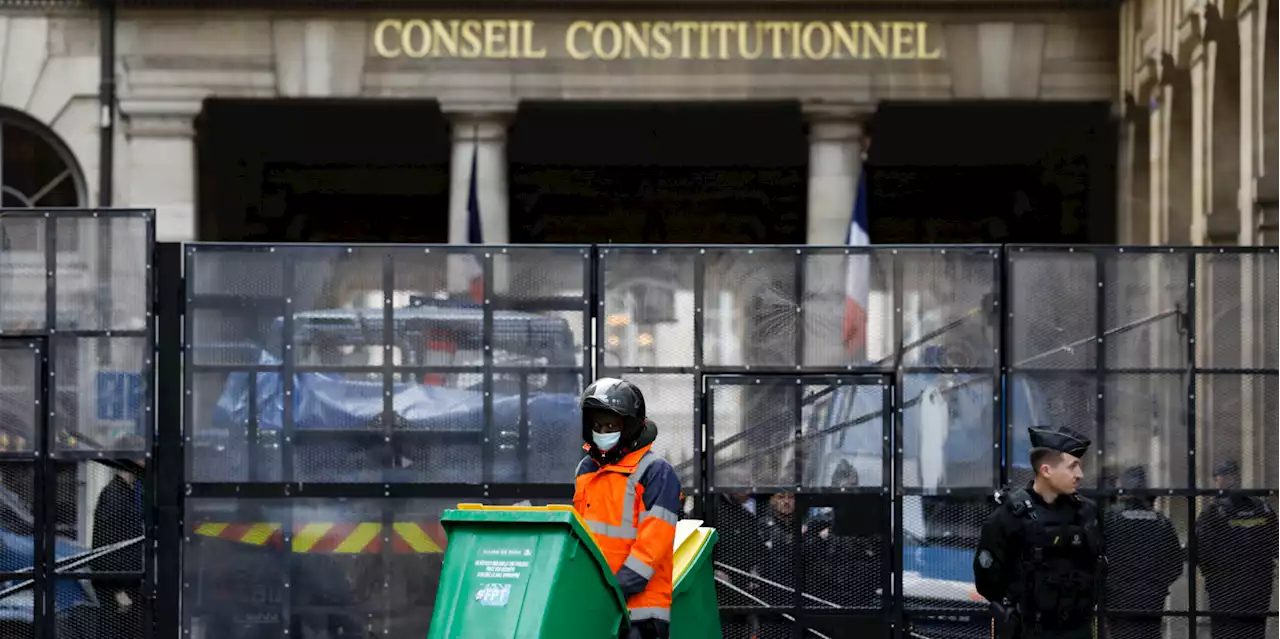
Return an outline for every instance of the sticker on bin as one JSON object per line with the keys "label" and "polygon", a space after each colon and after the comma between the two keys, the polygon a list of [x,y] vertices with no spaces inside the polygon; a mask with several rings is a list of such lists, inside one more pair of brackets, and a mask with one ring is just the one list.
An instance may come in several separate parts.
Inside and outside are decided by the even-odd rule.
{"label": "sticker on bin", "polygon": [[494,607],[505,607],[509,601],[511,588],[511,584],[485,584],[475,593],[475,600],[483,606]]}
{"label": "sticker on bin", "polygon": [[477,559],[473,565],[479,569],[475,574],[479,578],[502,579],[521,579],[521,570],[527,570],[531,563],[527,561],[507,560],[497,560]]}

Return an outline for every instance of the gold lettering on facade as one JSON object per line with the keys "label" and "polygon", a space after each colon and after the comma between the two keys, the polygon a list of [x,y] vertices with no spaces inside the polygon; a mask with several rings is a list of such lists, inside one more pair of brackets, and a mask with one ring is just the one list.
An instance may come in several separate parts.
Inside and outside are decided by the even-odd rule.
{"label": "gold lettering on facade", "polygon": [[563,55],[576,60],[615,60],[619,59],[678,60],[933,60],[942,59],[943,51],[937,40],[930,42],[930,23],[919,21],[614,21],[573,21],[559,37],[533,20],[505,19],[384,19],[374,26],[371,45],[378,58],[401,58],[541,59],[548,57],[547,43],[563,42]]}

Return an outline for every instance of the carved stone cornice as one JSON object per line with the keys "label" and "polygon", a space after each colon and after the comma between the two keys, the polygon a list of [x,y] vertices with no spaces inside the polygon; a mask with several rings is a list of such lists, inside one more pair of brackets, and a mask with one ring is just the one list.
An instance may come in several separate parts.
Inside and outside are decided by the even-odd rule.
{"label": "carved stone cornice", "polygon": [[194,134],[194,119],[202,109],[202,102],[197,100],[129,99],[120,101],[119,112],[125,135],[131,137],[182,137],[191,138]]}
{"label": "carved stone cornice", "polygon": [[451,123],[453,140],[498,140],[506,137],[509,125],[514,120],[517,110],[516,102],[509,101],[495,101],[473,102],[446,101],[441,103],[441,111]]}
{"label": "carved stone cornice", "polygon": [[802,112],[809,126],[809,140],[814,141],[866,142],[868,124],[875,111],[876,105],[848,103],[824,103],[815,101],[802,104]]}

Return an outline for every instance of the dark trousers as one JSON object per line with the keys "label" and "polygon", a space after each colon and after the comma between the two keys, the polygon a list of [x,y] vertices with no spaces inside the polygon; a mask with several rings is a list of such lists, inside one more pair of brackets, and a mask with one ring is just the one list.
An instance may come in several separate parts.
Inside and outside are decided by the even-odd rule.
{"label": "dark trousers", "polygon": [[[1106,608],[1115,610],[1143,611],[1157,613],[1164,609],[1165,601],[1169,588],[1154,582],[1134,579],[1115,579],[1108,582],[1106,594]],[[1106,619],[1103,625],[1106,631],[1105,636],[1111,639],[1162,639],[1163,621],[1158,618],[1130,618],[1112,617]]]}
{"label": "dark trousers", "polygon": [[1068,628],[1035,626],[1031,624],[1022,624],[1015,636],[1019,639],[1094,639],[1094,625],[1092,619],[1084,625]]}
{"label": "dark trousers", "polygon": [[1126,619],[1118,618],[1111,618],[1106,621],[1107,638],[1112,639],[1162,639],[1163,623],[1161,619],[1135,618]]}
{"label": "dark trousers", "polygon": [[1255,619],[1218,617],[1211,620],[1210,627],[1212,639],[1263,639],[1266,635],[1267,620],[1264,616]]}
{"label": "dark trousers", "polygon": [[[95,584],[96,593],[99,599],[99,614],[96,635],[98,639],[139,639],[146,636],[143,631],[143,609],[146,604],[139,589],[134,587],[121,587],[116,584],[105,585]],[[117,596],[121,591],[131,599],[131,604],[125,608],[120,607]]]}
{"label": "dark trousers", "polygon": [[633,622],[631,626],[626,632],[624,639],[669,639],[669,623],[665,621],[649,619]]}
{"label": "dark trousers", "polygon": [[[1206,580],[1209,609],[1224,612],[1255,613],[1262,615],[1270,608],[1271,588],[1267,585],[1258,584],[1256,588],[1242,577],[1219,577]],[[1218,617],[1212,619],[1210,626],[1213,639],[1263,639],[1266,633],[1266,617],[1260,616],[1255,618],[1240,618]]]}

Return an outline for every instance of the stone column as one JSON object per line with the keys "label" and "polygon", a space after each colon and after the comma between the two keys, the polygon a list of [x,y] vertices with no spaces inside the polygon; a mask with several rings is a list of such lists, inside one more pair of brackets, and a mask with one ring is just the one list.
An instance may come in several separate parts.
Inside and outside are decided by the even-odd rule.
{"label": "stone column", "polygon": [[1240,76],[1239,81],[1239,186],[1237,194],[1237,206],[1240,217],[1240,223],[1238,244],[1244,246],[1257,244],[1258,226],[1255,213],[1255,195],[1254,190],[1257,167],[1255,148],[1256,139],[1260,133],[1257,127],[1257,114],[1255,110],[1258,105],[1255,95],[1255,42],[1257,7],[1255,2],[1243,3],[1238,18]]}
{"label": "stone column", "polygon": [[810,146],[807,209],[807,243],[811,245],[840,245],[845,241],[866,147],[865,125],[874,109],[868,106],[850,106],[815,105],[806,107],[805,111],[809,124]]}
{"label": "stone column", "polygon": [[[1255,147],[1259,135],[1255,77],[1255,42],[1257,11],[1257,2],[1242,2],[1237,18],[1240,50],[1239,118],[1240,124],[1237,206],[1239,213],[1239,246],[1258,245],[1258,227],[1254,189],[1258,168]],[[1261,280],[1260,261],[1243,260],[1240,269],[1240,334],[1259,337],[1241,340],[1240,367],[1251,368],[1264,365],[1261,322],[1274,322],[1274,317],[1265,317],[1262,301],[1264,293]],[[1240,459],[1242,487],[1259,486],[1263,456],[1258,454],[1258,434],[1253,426],[1263,424],[1264,403],[1252,384],[1242,384],[1240,408]]]}
{"label": "stone column", "polygon": [[1144,84],[1136,88],[1136,94],[1127,98],[1125,110],[1125,129],[1127,134],[1123,148],[1125,172],[1125,178],[1120,181],[1120,190],[1122,218],[1118,235],[1122,243],[1135,244],[1147,244],[1150,234],[1150,208],[1149,201],[1151,184],[1150,171],[1150,137],[1151,131],[1150,88]]}
{"label": "stone column", "polygon": [[[872,112],[871,107],[815,105],[806,108],[810,143],[807,207],[807,243],[811,245],[843,245],[846,239],[867,145],[865,124]],[[802,326],[805,333],[805,350],[802,365],[838,365],[847,363],[848,357],[841,346],[844,306],[845,260],[843,255],[831,255],[807,260],[804,276],[806,291],[798,292],[807,300]]]}
{"label": "stone column", "polygon": [[1168,164],[1167,157],[1171,114],[1170,101],[1172,90],[1169,86],[1157,86],[1152,95],[1157,96],[1151,112],[1150,121],[1149,176],[1150,176],[1148,237],[1142,238],[1140,243],[1157,245],[1165,242],[1167,223],[1166,215],[1167,195],[1166,185],[1168,173]]}
{"label": "stone column", "polygon": [[[476,170],[477,203],[481,221],[481,239],[483,244],[500,245],[509,243],[509,203],[506,148],[508,127],[515,109],[478,109],[451,111],[445,108],[452,125],[452,143],[449,209],[449,244],[469,244],[469,222],[468,209],[473,163]],[[470,279],[470,267],[465,260],[451,260],[449,282],[451,292],[466,290]],[[505,290],[507,264],[503,260],[495,260],[495,290]]]}
{"label": "stone column", "polygon": [[1207,118],[1207,106],[1209,99],[1206,94],[1208,68],[1204,44],[1198,44],[1192,54],[1189,66],[1190,75],[1189,79],[1192,102],[1191,159],[1191,243],[1197,245],[1206,243],[1207,228],[1206,217],[1210,209],[1210,196],[1206,188],[1208,159],[1207,132],[1209,125]]}
{"label": "stone column", "polygon": [[119,192],[118,206],[156,209],[156,240],[161,241],[191,241],[197,239],[197,228],[194,211],[196,198],[194,120],[201,109],[201,102],[192,100],[125,100],[120,102],[120,115],[126,141],[124,179],[116,179]]}

